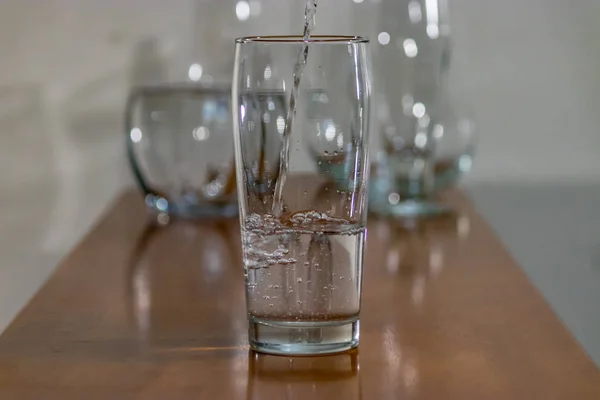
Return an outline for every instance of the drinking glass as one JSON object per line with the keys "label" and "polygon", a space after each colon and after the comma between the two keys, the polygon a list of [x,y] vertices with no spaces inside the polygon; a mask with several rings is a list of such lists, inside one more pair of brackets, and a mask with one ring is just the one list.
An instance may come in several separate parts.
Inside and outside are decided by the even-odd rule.
{"label": "drinking glass", "polygon": [[[368,39],[349,36],[313,36],[307,40],[293,36],[239,38],[236,42],[236,60],[232,93],[236,162],[250,346],[258,352],[298,355],[335,353],[358,346],[362,266],[365,238],[368,161],[367,157],[370,89],[371,85]],[[294,72],[299,56],[307,47],[308,56],[295,99],[296,111],[291,130],[288,124],[290,97],[294,83]],[[344,164],[344,173],[331,175],[326,170]],[[314,113],[314,96],[318,96],[322,106],[319,113]],[[316,156],[324,167],[320,168],[311,159]],[[285,157],[286,140],[289,144],[289,158]],[[326,191],[327,196],[316,196],[321,191]]]}
{"label": "drinking glass", "polygon": [[160,222],[172,216],[193,218],[197,217],[230,216],[237,214],[235,191],[235,172],[233,164],[234,153],[232,133],[230,86],[190,84],[160,84],[134,88],[130,95],[125,115],[128,153],[130,164],[137,182],[144,194],[147,207],[158,216]]}

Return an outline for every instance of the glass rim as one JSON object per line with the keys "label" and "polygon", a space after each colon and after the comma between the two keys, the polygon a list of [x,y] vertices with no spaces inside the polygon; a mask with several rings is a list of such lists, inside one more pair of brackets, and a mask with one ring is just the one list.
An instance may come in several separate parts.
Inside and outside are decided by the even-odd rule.
{"label": "glass rim", "polygon": [[265,44],[286,43],[301,43],[316,44],[331,43],[346,44],[356,44],[369,43],[369,39],[363,36],[341,35],[311,35],[309,39],[305,40],[303,36],[299,35],[267,35],[263,36],[254,36],[240,37],[235,39],[236,44],[261,43]]}

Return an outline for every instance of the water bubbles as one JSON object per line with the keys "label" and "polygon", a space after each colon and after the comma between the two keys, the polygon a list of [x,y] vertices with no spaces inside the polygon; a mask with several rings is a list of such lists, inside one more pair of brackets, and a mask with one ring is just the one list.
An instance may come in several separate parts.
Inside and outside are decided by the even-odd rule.
{"label": "water bubbles", "polygon": [[[331,213],[312,210],[298,212],[290,216],[286,214],[280,218],[270,215],[250,214],[243,219],[242,236],[245,266],[248,273],[247,282],[258,282],[258,286],[248,286],[248,313],[258,319],[284,321],[308,321],[315,317],[324,318],[355,315],[358,308],[357,286],[353,283],[344,283],[352,277],[359,277],[358,266],[352,259],[353,254],[350,250],[359,238],[348,237],[350,230],[364,235],[364,227],[348,220],[331,217]],[[332,193],[336,188],[329,188]],[[252,264],[255,268],[249,269]]]}

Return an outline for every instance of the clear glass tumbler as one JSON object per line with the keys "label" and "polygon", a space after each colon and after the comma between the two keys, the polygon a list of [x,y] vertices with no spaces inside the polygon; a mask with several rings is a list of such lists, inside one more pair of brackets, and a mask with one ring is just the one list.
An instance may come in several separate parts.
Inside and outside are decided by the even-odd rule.
{"label": "clear glass tumbler", "polygon": [[[358,37],[314,36],[305,42],[300,36],[240,38],[236,42],[236,60],[232,93],[236,162],[250,344],[257,351],[274,354],[324,354],[345,351],[358,345],[362,266],[365,238],[368,165],[367,151],[371,79],[368,40]],[[300,79],[295,103],[296,110],[291,130],[287,122],[294,75]],[[307,47],[309,55],[302,75],[293,73],[300,55]],[[328,173],[339,164],[344,166],[343,173]],[[289,140],[289,158],[286,153],[285,140]]]}
{"label": "clear glass tumbler", "polygon": [[171,216],[191,218],[204,217],[233,216],[237,214],[235,191],[234,147],[232,133],[230,86],[191,84],[159,84],[134,88],[130,94],[125,117],[129,161],[136,179],[145,196],[147,207],[160,218]]}

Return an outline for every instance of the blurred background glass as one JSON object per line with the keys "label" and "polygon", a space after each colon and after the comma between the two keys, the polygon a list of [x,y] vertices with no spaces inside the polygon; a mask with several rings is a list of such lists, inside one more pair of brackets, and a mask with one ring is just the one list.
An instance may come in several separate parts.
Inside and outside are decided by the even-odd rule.
{"label": "blurred background glass", "polygon": [[[0,222],[0,328],[9,321],[122,189],[136,185],[128,167],[123,134],[123,112],[131,86],[182,81],[206,83],[229,79],[234,55],[232,37],[257,34],[299,34],[303,1],[286,0],[104,0],[4,0],[0,2],[0,142]],[[515,187],[515,194],[537,187],[570,184],[571,195],[559,198],[574,201],[568,211],[591,210],[563,221],[577,221],[579,230],[588,225],[590,246],[596,235],[594,213],[597,197],[578,197],[572,193],[581,185],[600,182],[600,137],[597,133],[600,117],[596,109],[600,101],[600,24],[600,2],[593,0],[566,1],[562,0],[498,1],[448,0],[451,18],[452,62],[447,76],[457,118],[476,117],[477,150],[473,170],[460,181],[475,197],[484,215],[497,215],[491,221],[513,250],[510,227],[528,228],[545,219],[536,197],[488,192],[489,188]],[[374,54],[381,49],[396,46],[397,32],[378,27],[377,0],[333,0],[320,2],[316,34],[362,34],[372,38]],[[548,276],[564,270],[550,268],[556,257],[540,263],[518,254],[529,274],[547,285],[544,295],[564,284],[559,301],[572,285],[583,288],[597,281],[597,269],[590,268],[586,244],[576,245],[571,253],[561,246],[554,246],[565,257],[581,257],[580,268],[569,261],[568,275],[558,282]],[[517,222],[511,219],[513,214],[494,213],[522,198]],[[597,304],[600,300],[582,295],[580,307]],[[390,43],[375,46],[382,31],[390,35]],[[525,212],[531,203],[540,214]],[[307,165],[315,165],[309,154],[305,155]],[[569,230],[563,230],[565,237],[574,240]],[[557,306],[558,311],[577,309]],[[524,222],[534,214],[536,221]],[[560,314],[570,324],[568,314]],[[541,195],[546,200],[557,196]]]}
{"label": "blurred background glass", "polygon": [[444,89],[447,83],[451,46],[449,15],[446,0],[407,0],[389,1],[385,0],[370,6],[377,17],[377,54],[374,58],[375,114],[373,129],[379,136],[379,143],[375,142],[371,150],[373,161],[370,186],[370,210],[376,214],[399,217],[438,214],[448,211],[434,199],[439,191],[456,183],[460,175],[469,169],[459,166],[459,160],[463,155],[460,151],[469,152],[468,157],[472,157],[474,142],[462,138],[456,127],[453,100]]}
{"label": "blurred background glass", "polygon": [[144,195],[146,206],[165,222],[169,216],[194,218],[199,217],[231,216],[237,214],[237,203],[235,193],[235,176],[233,142],[233,125],[231,116],[230,85],[198,84],[161,84],[136,87],[131,92],[125,114],[125,133],[127,140],[128,158],[135,178]]}

